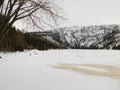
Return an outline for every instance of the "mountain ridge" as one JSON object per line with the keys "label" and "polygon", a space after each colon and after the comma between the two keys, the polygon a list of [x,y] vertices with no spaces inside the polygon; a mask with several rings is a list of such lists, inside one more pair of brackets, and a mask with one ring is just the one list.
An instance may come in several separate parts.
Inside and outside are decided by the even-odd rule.
{"label": "mountain ridge", "polygon": [[120,25],[116,24],[111,24],[113,25],[98,25],[82,26],[78,26],[68,27],[58,28],[53,30],[42,32],[31,32],[28,34],[37,35],[38,37],[41,36],[44,38],[48,38],[47,39],[53,42],[58,43],[63,46],[67,48],[78,49],[118,49],[120,46]]}

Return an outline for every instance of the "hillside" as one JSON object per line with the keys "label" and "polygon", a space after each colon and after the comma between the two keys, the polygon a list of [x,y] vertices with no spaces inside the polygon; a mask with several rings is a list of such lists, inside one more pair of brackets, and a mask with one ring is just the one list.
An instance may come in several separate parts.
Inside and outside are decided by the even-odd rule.
{"label": "hillside", "polygon": [[119,49],[120,45],[120,25],[101,25],[99,26],[83,26],[79,27],[79,26],[70,27],[58,28],[54,30],[43,32],[32,32],[29,34],[36,35],[39,37],[41,36],[50,40],[53,42],[59,43],[61,45],[67,48],[84,49]]}

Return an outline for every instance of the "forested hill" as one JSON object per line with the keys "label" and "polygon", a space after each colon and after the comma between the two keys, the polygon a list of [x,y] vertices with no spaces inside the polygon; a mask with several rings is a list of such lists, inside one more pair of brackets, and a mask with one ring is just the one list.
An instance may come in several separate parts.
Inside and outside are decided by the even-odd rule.
{"label": "forested hill", "polygon": [[63,46],[67,48],[84,49],[119,49],[120,47],[120,25],[101,25],[99,26],[81,26],[83,27],[76,26],[70,27],[58,28],[54,30],[43,32],[30,32],[29,34],[37,37],[41,37],[42,35],[42,37],[47,39],[55,43],[58,43]]}

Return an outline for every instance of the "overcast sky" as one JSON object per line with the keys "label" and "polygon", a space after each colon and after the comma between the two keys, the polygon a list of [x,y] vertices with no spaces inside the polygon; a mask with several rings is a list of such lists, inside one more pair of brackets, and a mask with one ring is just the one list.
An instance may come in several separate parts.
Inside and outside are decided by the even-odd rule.
{"label": "overcast sky", "polygon": [[[63,23],[62,22],[60,26],[75,26],[73,25],[82,26],[92,25],[109,24],[120,24],[120,0],[63,0],[62,4],[61,2],[61,7],[63,8],[65,16],[68,20]],[[17,26],[20,26],[18,23]]]}
{"label": "overcast sky", "polygon": [[103,24],[120,24],[120,0],[64,0],[62,5],[67,17],[69,20],[63,24],[66,25],[71,26],[76,25],[80,26],[87,25],[94,25],[98,24],[96,25]]}

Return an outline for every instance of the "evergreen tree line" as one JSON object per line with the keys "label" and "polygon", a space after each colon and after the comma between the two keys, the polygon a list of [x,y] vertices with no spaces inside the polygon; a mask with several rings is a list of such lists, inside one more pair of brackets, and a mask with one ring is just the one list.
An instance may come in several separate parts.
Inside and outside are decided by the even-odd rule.
{"label": "evergreen tree line", "polygon": [[10,29],[3,41],[3,42],[0,46],[0,51],[11,51],[9,52],[14,51],[23,51],[25,49],[33,49],[44,50],[53,49],[57,49],[64,48],[62,47],[57,44],[52,42],[47,39],[41,37],[37,38],[28,34],[29,33],[23,33],[23,32],[19,30],[14,27],[7,26],[9,27],[6,28]]}

